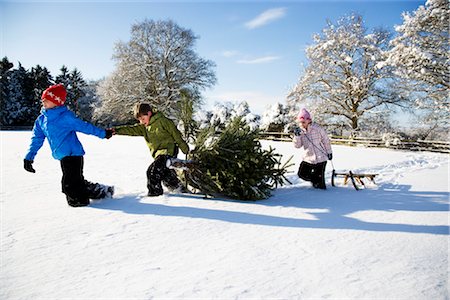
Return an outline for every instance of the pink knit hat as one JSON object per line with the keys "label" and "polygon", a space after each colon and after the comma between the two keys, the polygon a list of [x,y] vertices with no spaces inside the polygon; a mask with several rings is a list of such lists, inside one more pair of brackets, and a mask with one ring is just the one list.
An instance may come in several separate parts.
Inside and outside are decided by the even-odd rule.
{"label": "pink knit hat", "polygon": [[298,113],[297,119],[298,121],[311,120],[311,116],[309,112],[305,109],[303,108],[299,114]]}

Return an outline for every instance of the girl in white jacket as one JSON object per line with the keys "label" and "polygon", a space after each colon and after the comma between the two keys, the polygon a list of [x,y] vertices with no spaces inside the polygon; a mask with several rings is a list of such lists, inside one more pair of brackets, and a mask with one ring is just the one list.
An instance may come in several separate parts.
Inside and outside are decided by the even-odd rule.
{"label": "girl in white jacket", "polygon": [[299,130],[296,130],[293,141],[296,148],[304,148],[305,152],[299,168],[298,175],[301,179],[312,182],[313,188],[326,189],[324,173],[326,167],[327,159],[332,160],[332,152],[330,140],[324,129],[317,124],[312,122],[311,115],[306,109],[302,109],[297,118],[297,120],[300,126]]}

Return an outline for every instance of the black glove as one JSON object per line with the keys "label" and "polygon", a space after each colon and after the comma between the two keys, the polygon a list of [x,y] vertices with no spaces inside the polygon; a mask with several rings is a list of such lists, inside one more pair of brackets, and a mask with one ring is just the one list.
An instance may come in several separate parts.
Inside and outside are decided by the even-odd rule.
{"label": "black glove", "polygon": [[115,130],[112,128],[107,128],[109,129],[105,129],[105,138],[108,139],[112,137],[113,135],[114,133],[115,135]]}
{"label": "black glove", "polygon": [[295,127],[294,130],[294,135],[296,136],[300,136],[302,132],[302,131],[299,127]]}
{"label": "black glove", "polygon": [[328,153],[330,154],[327,154],[328,158],[328,160],[332,160],[333,156],[332,153]]}
{"label": "black glove", "polygon": [[36,172],[32,165],[33,163],[34,162],[30,160],[24,159],[24,169],[29,172],[34,173]]}

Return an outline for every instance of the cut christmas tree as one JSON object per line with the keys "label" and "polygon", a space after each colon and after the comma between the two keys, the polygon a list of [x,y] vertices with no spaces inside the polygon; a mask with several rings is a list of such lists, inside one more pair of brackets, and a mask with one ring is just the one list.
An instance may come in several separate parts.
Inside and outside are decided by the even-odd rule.
{"label": "cut christmas tree", "polygon": [[241,118],[236,118],[221,132],[217,134],[214,127],[207,128],[199,132],[195,141],[195,148],[189,153],[190,166],[185,173],[186,179],[189,185],[206,194],[215,195],[223,195],[233,199],[248,200],[258,200],[270,197],[272,189],[289,182],[285,176],[287,169],[290,165],[290,159],[285,163],[281,164],[281,155],[274,152],[272,148],[268,150],[263,149],[259,140],[259,135],[258,131],[251,130]]}

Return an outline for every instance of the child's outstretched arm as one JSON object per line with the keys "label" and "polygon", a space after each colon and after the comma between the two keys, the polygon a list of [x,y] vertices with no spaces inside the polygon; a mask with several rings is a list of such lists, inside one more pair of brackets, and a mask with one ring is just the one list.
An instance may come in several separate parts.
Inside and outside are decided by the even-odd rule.
{"label": "child's outstretched arm", "polygon": [[77,118],[73,112],[69,111],[68,114],[69,114],[67,118],[67,126],[69,126],[75,131],[85,133],[83,134],[93,135],[103,139],[103,138],[107,138],[107,131],[98,127],[97,127],[90,123]]}
{"label": "child's outstretched arm", "polygon": [[145,126],[141,124],[137,124],[133,125],[129,125],[117,126],[113,128],[115,134],[121,135],[136,136],[145,136]]}
{"label": "child's outstretched arm", "polygon": [[32,166],[34,159],[38,151],[42,146],[46,137],[45,136],[40,126],[37,121],[36,121],[34,125],[32,134],[31,141],[28,152],[27,153],[24,160],[24,169],[29,172],[35,173],[35,171],[33,167]]}

